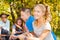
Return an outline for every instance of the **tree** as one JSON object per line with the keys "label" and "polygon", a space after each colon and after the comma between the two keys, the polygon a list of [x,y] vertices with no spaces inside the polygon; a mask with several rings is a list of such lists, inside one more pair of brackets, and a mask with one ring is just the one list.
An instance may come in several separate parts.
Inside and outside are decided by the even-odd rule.
{"label": "tree", "polygon": [[[14,20],[18,17],[20,17],[20,8],[26,7],[24,8],[28,7],[26,8],[31,8],[31,9],[37,4],[42,3],[40,4],[44,4],[47,5],[45,4],[49,5],[51,11],[52,17],[52,21],[50,22],[52,27],[56,33],[57,29],[60,30],[60,0],[0,0],[0,13],[3,11],[5,11],[9,13],[10,14],[12,15],[10,17],[12,17],[11,21],[12,19],[11,23],[12,21],[14,24]],[[10,8],[10,12],[9,10]],[[8,5],[8,6],[7,7],[7,5]],[[8,8],[9,8],[9,9],[8,10]],[[9,19],[10,19],[11,18],[9,18]]]}

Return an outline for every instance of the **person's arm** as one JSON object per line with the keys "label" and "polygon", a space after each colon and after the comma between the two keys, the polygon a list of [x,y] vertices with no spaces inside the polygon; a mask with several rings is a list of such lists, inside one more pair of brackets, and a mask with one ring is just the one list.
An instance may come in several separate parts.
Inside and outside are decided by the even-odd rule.
{"label": "person's arm", "polygon": [[13,27],[12,30],[12,35],[16,33],[16,31]]}
{"label": "person's arm", "polygon": [[14,24],[12,27],[12,31],[11,35],[15,34],[16,32],[15,28],[16,28]]}
{"label": "person's arm", "polygon": [[38,37],[37,36],[34,32],[35,31],[29,33],[31,33],[34,37]]}
{"label": "person's arm", "polygon": [[44,29],[39,37],[40,39],[41,40],[45,40],[43,39],[47,37],[47,36],[51,31],[51,27],[49,23],[50,22],[46,22],[45,27],[44,25]]}
{"label": "person's arm", "polygon": [[34,31],[30,32],[29,31],[26,25],[24,25],[24,30],[33,36],[36,37],[36,33],[35,35]]}
{"label": "person's arm", "polygon": [[9,38],[9,40],[12,40],[10,39],[14,38],[14,34],[16,33],[15,30],[16,32],[15,27],[12,27],[12,32]]}
{"label": "person's arm", "polygon": [[29,31],[26,25],[24,25],[23,29],[27,32],[29,32]]}
{"label": "person's arm", "polygon": [[26,25],[26,23],[23,28],[24,28],[25,31],[31,34],[33,35],[31,36],[35,36],[37,35],[33,32],[35,31],[29,32],[29,31]]}
{"label": "person's arm", "polygon": [[35,40],[44,40],[46,38],[50,31],[48,30],[44,30],[39,37],[33,36],[32,34],[28,35],[28,39]]}
{"label": "person's arm", "polygon": [[44,30],[40,36],[39,37],[40,40],[44,40],[44,38],[46,38],[50,31],[48,30]]}
{"label": "person's arm", "polygon": [[15,24],[17,28],[18,27],[20,29],[22,29],[19,25]]}

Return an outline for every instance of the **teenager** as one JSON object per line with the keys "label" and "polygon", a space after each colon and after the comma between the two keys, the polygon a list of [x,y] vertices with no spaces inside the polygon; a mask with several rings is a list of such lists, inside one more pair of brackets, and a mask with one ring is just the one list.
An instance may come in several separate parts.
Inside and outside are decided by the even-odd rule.
{"label": "teenager", "polygon": [[35,36],[29,39],[34,40],[35,40],[36,37],[37,39],[38,40],[54,40],[53,36],[51,32],[52,31],[51,26],[49,22],[51,18],[51,16],[49,12],[48,6],[46,6],[42,4],[38,4],[34,7],[33,12],[33,13],[35,20],[33,23],[33,27],[35,35]]}
{"label": "teenager", "polygon": [[[9,35],[10,33],[10,22],[7,18],[9,15],[5,13],[3,13],[0,15],[1,21],[0,19],[0,24],[1,34]],[[9,37],[7,36],[5,36],[5,40],[9,40]]]}

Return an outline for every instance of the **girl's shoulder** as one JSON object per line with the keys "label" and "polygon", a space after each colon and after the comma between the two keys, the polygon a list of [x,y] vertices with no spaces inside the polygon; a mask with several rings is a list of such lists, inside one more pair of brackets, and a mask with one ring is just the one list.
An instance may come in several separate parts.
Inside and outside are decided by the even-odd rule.
{"label": "girl's shoulder", "polygon": [[50,22],[48,21],[46,21],[45,24],[45,26],[50,26]]}
{"label": "girl's shoulder", "polygon": [[44,26],[44,30],[45,29],[51,30],[51,26],[49,22],[47,21]]}
{"label": "girl's shoulder", "polygon": [[16,25],[14,23],[12,27],[15,28],[16,28]]}

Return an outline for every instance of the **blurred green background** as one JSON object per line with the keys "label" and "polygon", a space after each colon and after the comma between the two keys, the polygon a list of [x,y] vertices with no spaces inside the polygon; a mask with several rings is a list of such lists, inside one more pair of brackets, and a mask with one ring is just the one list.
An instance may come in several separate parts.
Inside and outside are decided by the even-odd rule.
{"label": "blurred green background", "polygon": [[60,0],[0,0],[0,15],[3,11],[4,12],[10,15],[8,18],[10,20],[11,24],[11,27],[17,17],[20,17],[19,13],[20,13],[19,9],[20,11],[20,8],[24,7],[31,8],[31,10],[34,6],[35,5],[39,3],[46,4],[50,7],[51,12],[52,16],[52,21],[50,22],[53,30],[55,33],[57,37],[57,40],[60,40],[59,37],[60,39]]}

